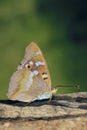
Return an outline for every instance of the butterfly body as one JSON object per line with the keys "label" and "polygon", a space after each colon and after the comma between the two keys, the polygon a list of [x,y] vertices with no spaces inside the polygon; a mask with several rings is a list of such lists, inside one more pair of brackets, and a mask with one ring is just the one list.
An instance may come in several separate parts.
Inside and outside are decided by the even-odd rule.
{"label": "butterfly body", "polygon": [[52,94],[57,90],[52,90],[51,85],[51,80],[49,72],[47,66],[46,62],[40,49],[37,45],[36,43],[32,42],[26,49],[24,58],[21,62],[17,68],[17,71],[13,73],[13,74],[10,81],[9,86],[8,94],[7,95],[10,100],[16,100],[26,102],[31,102],[37,100],[48,99],[52,97]]}

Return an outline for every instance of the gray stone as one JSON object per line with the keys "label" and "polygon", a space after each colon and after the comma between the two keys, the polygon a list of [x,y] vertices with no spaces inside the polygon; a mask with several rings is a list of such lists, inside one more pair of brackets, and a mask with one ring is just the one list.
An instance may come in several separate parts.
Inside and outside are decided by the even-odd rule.
{"label": "gray stone", "polygon": [[81,93],[63,94],[59,94],[54,97],[53,98],[50,103],[49,100],[37,101],[30,103],[31,104],[26,103],[13,101],[5,100],[0,100],[0,130],[39,130],[78,130],[87,130],[87,92],[79,92]]}

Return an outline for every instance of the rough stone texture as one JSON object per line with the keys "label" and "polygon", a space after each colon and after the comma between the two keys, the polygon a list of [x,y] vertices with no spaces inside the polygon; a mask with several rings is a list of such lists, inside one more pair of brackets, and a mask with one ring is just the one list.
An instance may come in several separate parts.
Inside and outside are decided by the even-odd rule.
{"label": "rough stone texture", "polygon": [[0,100],[0,130],[87,130],[87,92],[79,92],[81,93],[65,94],[61,94],[54,96],[51,102],[50,102],[47,100],[33,102],[30,104],[25,104],[27,103],[5,100]]}

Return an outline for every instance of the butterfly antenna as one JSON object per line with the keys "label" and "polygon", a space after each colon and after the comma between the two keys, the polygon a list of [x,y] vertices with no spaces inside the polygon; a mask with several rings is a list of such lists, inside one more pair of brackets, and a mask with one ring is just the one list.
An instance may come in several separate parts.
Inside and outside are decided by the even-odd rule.
{"label": "butterfly antenna", "polygon": [[57,89],[63,87],[67,87],[76,89],[80,89],[80,85],[73,85],[75,86],[71,85],[58,85],[54,87]]}

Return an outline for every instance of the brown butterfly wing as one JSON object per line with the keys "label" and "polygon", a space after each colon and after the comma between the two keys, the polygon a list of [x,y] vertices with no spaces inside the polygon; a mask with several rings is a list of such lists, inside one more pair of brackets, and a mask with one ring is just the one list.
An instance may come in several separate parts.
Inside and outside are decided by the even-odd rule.
{"label": "brown butterfly wing", "polygon": [[31,44],[27,46],[26,50],[25,59],[28,59],[26,60],[31,59],[31,61],[33,61],[35,63],[41,62],[42,63],[46,63],[43,65],[39,65],[34,67],[34,70],[36,70],[40,73],[37,75],[37,77],[45,82],[46,82],[48,89],[51,90],[51,80],[47,65],[43,55],[40,49],[36,43],[32,42]]}
{"label": "brown butterfly wing", "polygon": [[21,63],[18,67],[18,70],[12,75],[9,88],[8,94],[8,98],[12,100],[17,100],[27,102],[27,101],[30,102],[36,99],[37,97],[38,96],[45,93],[46,92],[50,92],[51,90],[51,81],[49,73],[46,62],[39,47],[33,42],[26,48],[25,56]]}
{"label": "brown butterfly wing", "polygon": [[[42,95],[44,93],[48,91],[47,88],[47,87],[46,83],[41,80],[36,76],[33,75],[32,80],[33,78],[31,85],[30,83],[31,81],[29,76],[32,74],[33,73],[27,70],[29,69],[25,68],[23,69],[15,72],[11,78],[11,80],[8,93],[8,98],[11,100],[15,100],[27,102],[30,102],[36,99],[37,99],[38,95]],[[27,85],[28,83],[28,87]],[[28,78],[29,77],[29,80]]]}

